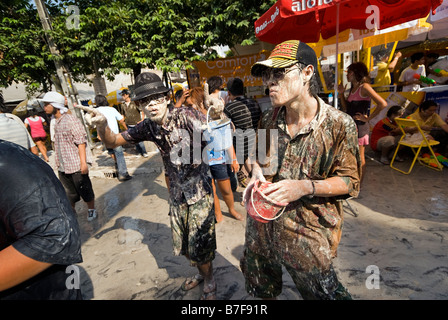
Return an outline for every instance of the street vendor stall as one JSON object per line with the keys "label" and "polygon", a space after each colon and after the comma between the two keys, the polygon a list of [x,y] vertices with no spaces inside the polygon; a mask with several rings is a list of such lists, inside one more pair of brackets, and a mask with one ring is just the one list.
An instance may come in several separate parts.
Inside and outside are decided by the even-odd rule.
{"label": "street vendor stall", "polygon": [[225,83],[232,78],[240,78],[246,87],[258,87],[262,86],[261,79],[253,77],[250,73],[251,66],[256,62],[267,58],[270,52],[268,51],[261,51],[260,53],[248,55],[230,57],[207,61],[197,61],[193,62],[195,69],[193,70],[189,69],[189,82],[191,87],[197,86],[201,86],[206,80],[212,76],[218,75],[222,77]]}
{"label": "street vendor stall", "polygon": [[[315,51],[319,59],[318,71],[321,87],[321,93],[327,95],[331,93],[337,98],[337,84],[345,78],[341,76],[343,70],[351,63],[355,61],[362,61],[367,65],[369,70],[373,70],[376,63],[374,55],[379,49],[389,51],[389,59],[393,59],[393,54],[398,42],[419,33],[427,32],[432,28],[425,22],[427,14],[439,6],[443,0],[413,1],[355,1],[349,0],[315,1],[313,5],[308,6],[306,1],[280,0],[255,22],[255,34],[260,40],[275,44],[287,39],[297,39],[307,42]],[[266,100],[265,89],[260,79],[252,77],[250,73],[250,68],[256,61],[266,59],[270,52],[263,50],[253,54],[218,59],[211,61],[197,61],[193,63],[194,69],[188,71],[188,80],[190,87],[200,86],[210,77],[214,75],[220,75],[226,83],[229,79],[237,77],[243,80],[246,90],[246,95],[261,101]],[[381,16],[375,16],[375,11],[366,10],[374,6],[381,11]],[[368,28],[366,21],[370,19],[373,27]],[[416,101],[405,98],[413,103],[418,103],[418,98]],[[334,99],[336,108],[338,99]]]}
{"label": "street vendor stall", "polygon": [[197,61],[193,62],[194,69],[189,69],[188,74],[189,84],[190,88],[201,86],[212,76],[221,76],[225,85],[231,78],[239,78],[243,81],[246,92],[245,91],[246,96],[256,99],[259,103],[262,110],[266,110],[270,106],[270,102],[266,96],[261,78],[253,77],[250,72],[251,66],[256,62],[260,60],[266,60],[271,51],[263,50],[261,52],[253,54],[230,57],[207,61]]}
{"label": "street vendor stall", "polygon": [[[335,54],[337,58],[335,62],[339,65],[339,37],[341,32],[351,28],[361,30],[375,28],[380,30],[427,16],[430,11],[434,11],[442,2],[442,0],[409,0],[405,1],[365,0],[349,0],[305,1],[279,0],[254,23],[256,37],[262,41],[273,43],[280,43],[286,40],[299,40],[309,43],[336,36],[336,47]],[[335,103],[337,108],[337,90],[338,80],[334,83]],[[335,69],[335,79],[339,79],[339,68],[338,65]]]}

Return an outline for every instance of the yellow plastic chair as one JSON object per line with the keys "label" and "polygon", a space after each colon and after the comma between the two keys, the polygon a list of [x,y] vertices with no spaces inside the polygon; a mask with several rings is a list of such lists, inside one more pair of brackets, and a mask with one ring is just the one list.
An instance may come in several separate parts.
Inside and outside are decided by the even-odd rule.
{"label": "yellow plastic chair", "polygon": [[[405,174],[409,174],[412,170],[416,161],[418,161],[422,165],[435,170],[440,171],[444,168],[437,159],[432,148],[434,146],[439,144],[440,142],[433,140],[428,140],[416,120],[408,119],[395,118],[395,121],[401,130],[402,132],[402,136],[397,145],[394,155],[390,164],[390,167],[400,172]],[[393,166],[393,164],[397,155],[398,151],[401,146],[410,147],[414,154],[414,157],[411,165],[408,171],[406,172],[398,168]],[[406,141],[406,133],[404,128],[408,127],[417,127],[418,132],[421,136],[422,140],[419,144],[414,143],[410,141]],[[433,157],[432,161],[437,165],[434,167],[425,162],[422,157],[419,156],[422,148],[428,148],[430,153]]]}

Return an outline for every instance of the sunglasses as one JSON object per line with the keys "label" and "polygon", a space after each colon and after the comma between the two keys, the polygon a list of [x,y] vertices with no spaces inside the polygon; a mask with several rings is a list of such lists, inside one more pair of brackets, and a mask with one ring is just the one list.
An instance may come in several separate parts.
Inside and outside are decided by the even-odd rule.
{"label": "sunglasses", "polygon": [[265,70],[264,70],[261,75],[262,79],[263,82],[267,82],[271,80],[271,79],[276,82],[284,79],[287,73],[288,73],[294,70],[299,70],[299,68],[292,68],[288,69],[284,68],[269,68]]}
{"label": "sunglasses", "polygon": [[152,102],[156,104],[159,104],[164,102],[165,100],[165,95],[163,94],[155,94],[157,95],[152,95],[144,98],[140,100],[137,100],[135,101],[136,105],[141,106],[147,105],[148,104]]}

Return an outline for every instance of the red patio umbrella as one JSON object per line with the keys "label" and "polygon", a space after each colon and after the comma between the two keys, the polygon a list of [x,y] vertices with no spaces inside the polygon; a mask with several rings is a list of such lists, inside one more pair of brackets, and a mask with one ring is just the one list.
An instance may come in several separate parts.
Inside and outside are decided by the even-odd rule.
{"label": "red patio umbrella", "polygon": [[327,39],[346,29],[371,29],[365,25],[378,21],[377,29],[381,30],[402,23],[427,16],[431,10],[434,11],[444,0],[300,0],[296,1],[290,0],[279,0],[255,22],[255,33],[257,38],[262,41],[277,44],[287,40],[300,40],[304,42],[318,42],[320,38]]}

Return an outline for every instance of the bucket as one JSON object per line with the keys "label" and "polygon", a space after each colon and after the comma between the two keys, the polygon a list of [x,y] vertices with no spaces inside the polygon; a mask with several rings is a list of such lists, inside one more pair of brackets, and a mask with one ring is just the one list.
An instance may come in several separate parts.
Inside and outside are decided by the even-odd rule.
{"label": "bucket", "polygon": [[247,209],[249,215],[255,220],[264,223],[277,219],[282,215],[288,203],[281,203],[270,199],[262,192],[272,183],[268,182],[261,182],[258,180],[256,180],[253,187],[251,191],[251,195]]}
{"label": "bucket", "polygon": [[233,143],[232,138],[231,121],[228,119],[222,119],[209,122],[209,113],[211,109],[210,107],[207,111],[207,130],[209,135],[212,148],[216,151],[226,150],[231,147]]}

